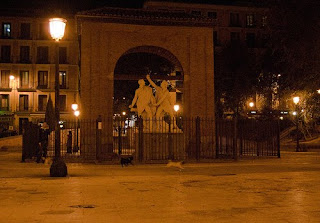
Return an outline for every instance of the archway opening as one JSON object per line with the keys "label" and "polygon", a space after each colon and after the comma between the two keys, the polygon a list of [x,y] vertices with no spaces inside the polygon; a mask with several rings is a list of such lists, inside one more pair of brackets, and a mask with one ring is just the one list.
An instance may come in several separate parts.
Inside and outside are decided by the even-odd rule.
{"label": "archway opening", "polygon": [[[166,80],[168,84],[168,89],[170,93],[172,104],[179,104],[181,108],[183,107],[183,72],[180,64],[176,58],[166,50],[164,55],[158,47],[156,51],[150,51],[150,48],[143,48],[139,47],[128,51],[120,57],[115,67],[114,78],[113,113],[117,116],[124,114],[132,116],[136,114],[129,109],[135,94],[135,90],[139,88],[138,80],[142,79],[145,80],[146,85],[149,86],[150,84],[146,79],[146,75],[149,74],[154,83],[159,86],[163,80]],[[178,112],[182,113],[183,109]]]}

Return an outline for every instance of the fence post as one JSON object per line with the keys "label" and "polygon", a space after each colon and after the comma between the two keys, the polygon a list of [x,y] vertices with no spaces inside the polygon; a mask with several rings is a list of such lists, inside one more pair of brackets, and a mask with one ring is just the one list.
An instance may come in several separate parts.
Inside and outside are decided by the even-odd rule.
{"label": "fence post", "polygon": [[174,156],[173,158],[173,145],[172,145],[173,143],[171,129],[171,125],[172,117],[170,117],[169,122],[168,138],[168,151],[169,153],[168,158],[169,160],[173,160]]}
{"label": "fence post", "polygon": [[144,153],[143,148],[144,150],[143,146],[144,142],[143,144],[143,120],[141,116],[137,119],[139,120],[138,124],[139,132],[139,152],[138,157],[140,163],[141,161],[142,163],[144,154],[143,151]]}
{"label": "fence post", "polygon": [[277,134],[276,132],[277,136],[277,155],[279,159],[280,157],[280,123],[278,118],[277,123]]}
{"label": "fence post", "polygon": [[237,160],[238,159],[237,138],[237,131],[238,119],[237,114],[235,114],[234,118],[233,129],[234,127],[233,132],[234,132],[233,137],[233,159]]}
{"label": "fence post", "polygon": [[219,132],[220,128],[218,127],[220,127],[218,123],[218,121],[219,120],[215,119],[215,137],[216,143],[215,141],[216,149],[216,156],[215,156],[217,160],[219,157],[219,144],[220,146],[219,142],[220,144],[219,139],[219,134],[220,134]]}
{"label": "fence post", "polygon": [[198,115],[196,118],[196,160],[199,161],[200,159],[200,155],[201,139],[200,123],[200,118]]}
{"label": "fence post", "polygon": [[122,141],[121,139],[122,135],[121,120],[119,121],[118,132],[118,151],[119,157],[122,153]]}
{"label": "fence post", "polygon": [[96,159],[98,160],[100,159],[101,147],[101,142],[102,126],[102,119],[100,114],[96,120]]}

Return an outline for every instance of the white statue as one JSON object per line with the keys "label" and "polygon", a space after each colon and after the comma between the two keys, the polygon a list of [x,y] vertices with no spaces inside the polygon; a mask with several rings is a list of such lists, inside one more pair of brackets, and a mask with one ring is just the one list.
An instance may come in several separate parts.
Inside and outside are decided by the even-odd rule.
{"label": "white statue", "polygon": [[[167,113],[168,113],[172,120],[173,117],[174,119],[174,113],[173,106],[171,102],[171,97],[169,92],[167,88],[168,84],[165,80],[161,83],[160,87],[158,86],[151,80],[150,75],[147,75],[146,77],[149,82],[156,90],[156,104],[153,105],[157,106],[156,114],[156,117],[158,120],[162,118],[166,112]],[[173,127],[176,128],[176,125],[174,120],[173,125]]]}
{"label": "white statue", "polygon": [[138,80],[139,88],[135,91],[135,95],[131,104],[129,107],[132,111],[135,109],[132,109],[136,103],[137,107],[137,110],[138,116],[142,116],[143,118],[143,114],[145,111],[147,119],[151,120],[153,116],[152,107],[155,102],[155,99],[153,95],[152,88],[148,86],[145,85],[145,81],[142,79]]}

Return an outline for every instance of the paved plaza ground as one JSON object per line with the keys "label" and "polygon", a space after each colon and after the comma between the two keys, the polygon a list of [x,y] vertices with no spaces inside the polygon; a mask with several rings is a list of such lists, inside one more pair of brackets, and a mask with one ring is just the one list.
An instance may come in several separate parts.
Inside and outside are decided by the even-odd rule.
{"label": "paved plaza ground", "polygon": [[64,178],[49,178],[49,165],[30,162],[20,164],[21,154],[21,146],[9,146],[7,150],[0,151],[0,222],[8,223],[13,222],[116,222],[134,223],[153,222],[264,222],[320,222],[320,154],[317,150],[306,152],[293,152],[294,148],[282,152],[282,158],[244,160],[212,163],[190,164],[185,164],[184,169],[180,171],[175,168],[168,168],[165,164],[145,165],[137,165],[123,168],[119,165],[104,165],[77,163],[67,163],[69,176]]}

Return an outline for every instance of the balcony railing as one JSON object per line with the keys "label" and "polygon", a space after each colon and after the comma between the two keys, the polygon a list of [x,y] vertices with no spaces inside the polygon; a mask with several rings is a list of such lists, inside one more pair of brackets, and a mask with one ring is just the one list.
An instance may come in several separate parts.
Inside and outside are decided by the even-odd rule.
{"label": "balcony railing", "polygon": [[0,111],[10,111],[12,109],[8,106],[6,107],[0,107]]}

